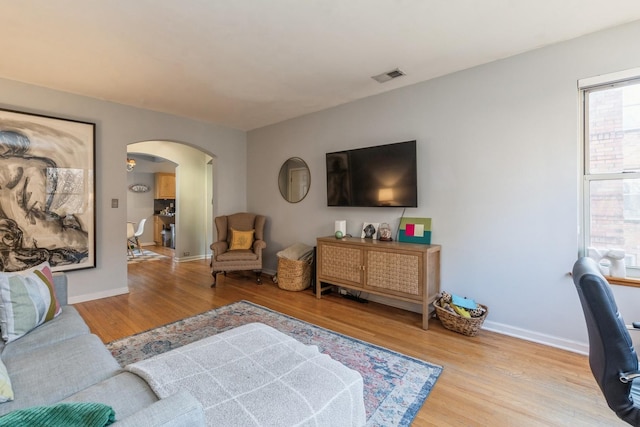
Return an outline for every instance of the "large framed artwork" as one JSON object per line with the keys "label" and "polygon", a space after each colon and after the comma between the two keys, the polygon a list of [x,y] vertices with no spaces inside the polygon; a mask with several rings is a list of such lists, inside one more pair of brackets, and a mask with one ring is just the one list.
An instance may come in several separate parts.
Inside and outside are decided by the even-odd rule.
{"label": "large framed artwork", "polygon": [[47,261],[51,264],[53,271],[65,271],[95,267],[95,124],[7,110],[0,109],[0,271],[20,271]]}

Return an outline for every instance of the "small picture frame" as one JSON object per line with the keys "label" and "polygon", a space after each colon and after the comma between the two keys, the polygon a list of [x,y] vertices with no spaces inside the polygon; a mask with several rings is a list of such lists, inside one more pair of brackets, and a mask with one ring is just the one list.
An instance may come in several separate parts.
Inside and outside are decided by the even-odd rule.
{"label": "small picture frame", "polygon": [[364,222],[362,227],[361,238],[366,238],[376,240],[378,239],[378,235],[379,223],[365,222]]}

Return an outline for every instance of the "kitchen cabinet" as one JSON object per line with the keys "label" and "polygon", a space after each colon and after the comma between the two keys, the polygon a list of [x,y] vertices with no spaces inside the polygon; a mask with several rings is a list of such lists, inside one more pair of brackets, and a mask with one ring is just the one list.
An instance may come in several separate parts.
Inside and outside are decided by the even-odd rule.
{"label": "kitchen cabinet", "polygon": [[176,199],[176,180],[175,173],[155,173],[155,199]]}

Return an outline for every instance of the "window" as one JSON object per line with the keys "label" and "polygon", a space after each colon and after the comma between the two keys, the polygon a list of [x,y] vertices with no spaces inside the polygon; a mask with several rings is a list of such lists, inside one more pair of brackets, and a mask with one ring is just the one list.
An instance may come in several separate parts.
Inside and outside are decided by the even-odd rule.
{"label": "window", "polygon": [[603,83],[582,89],[583,105],[584,175],[583,185],[584,195],[584,247],[587,254],[601,254],[612,249],[620,249],[624,251],[624,258],[627,269],[627,276],[640,278],[640,79],[631,79],[610,83]]}

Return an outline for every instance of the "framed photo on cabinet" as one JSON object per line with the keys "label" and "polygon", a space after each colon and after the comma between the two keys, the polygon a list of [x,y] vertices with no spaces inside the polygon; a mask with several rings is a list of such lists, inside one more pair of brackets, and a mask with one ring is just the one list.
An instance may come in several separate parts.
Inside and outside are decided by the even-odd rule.
{"label": "framed photo on cabinet", "polygon": [[364,222],[363,225],[361,234],[361,238],[368,238],[376,240],[378,239],[378,233],[379,223]]}

